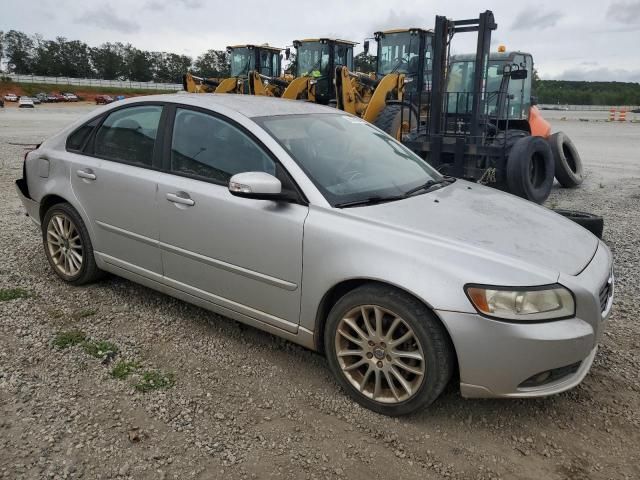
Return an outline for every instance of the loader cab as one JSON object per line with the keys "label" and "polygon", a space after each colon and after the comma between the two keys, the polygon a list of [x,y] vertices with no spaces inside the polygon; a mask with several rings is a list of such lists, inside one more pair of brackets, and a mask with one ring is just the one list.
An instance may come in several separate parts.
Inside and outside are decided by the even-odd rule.
{"label": "loader cab", "polygon": [[250,71],[254,70],[258,70],[260,74],[272,77],[276,77],[280,76],[281,70],[281,49],[262,45],[258,46],[254,45],[237,45],[226,48],[230,59],[230,76],[238,78],[247,78]]}
{"label": "loader cab", "polygon": [[375,32],[374,37],[377,43],[376,75],[379,79],[390,73],[402,73],[406,77],[405,93],[413,93],[430,91],[432,78],[433,48],[433,31],[417,28],[409,28]]}
{"label": "loader cab", "polygon": [[[520,52],[508,52],[504,51],[489,54],[487,71],[483,81],[486,98],[486,109],[484,114],[493,119],[515,121],[528,121],[531,104],[533,61],[531,54]],[[470,54],[452,56],[447,76],[446,103],[446,112],[453,114],[465,114],[471,112],[475,66],[475,54]]]}
{"label": "loader cab", "polygon": [[353,48],[356,42],[335,39],[322,38],[316,39],[297,40],[292,43],[296,49],[296,64],[295,77],[311,77],[315,83],[315,94],[317,103],[326,104],[335,99],[334,77],[336,68],[343,66],[353,70]]}

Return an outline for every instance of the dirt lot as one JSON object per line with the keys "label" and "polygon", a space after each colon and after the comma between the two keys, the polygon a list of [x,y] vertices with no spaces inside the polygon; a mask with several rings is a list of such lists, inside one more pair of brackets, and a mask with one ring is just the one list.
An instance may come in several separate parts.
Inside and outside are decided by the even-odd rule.
{"label": "dirt lot", "polygon": [[[43,255],[40,234],[23,212],[12,183],[20,175],[24,144],[36,143],[92,107],[80,106],[58,109],[41,106],[32,111],[0,110],[0,289],[20,289],[15,300],[0,301],[0,478],[105,478],[360,479],[412,478],[511,479],[640,479],[640,308],[636,302],[640,291],[640,126],[554,120],[554,126],[572,136],[585,160],[588,177],[582,188],[572,191],[555,190],[548,204],[596,212],[606,216],[605,239],[613,250],[616,262],[617,294],[612,317],[591,373],[577,389],[551,398],[530,400],[464,400],[453,384],[431,408],[409,417],[393,420],[362,409],[349,400],[334,383],[322,357],[277,338],[112,276],[89,287],[69,288],[53,275]],[[76,328],[86,335],[85,343],[62,349],[53,346],[81,340],[56,336]],[[112,377],[112,368],[119,363],[121,377],[127,372],[122,360],[136,363],[126,380]],[[119,349],[114,359],[100,352]]]}

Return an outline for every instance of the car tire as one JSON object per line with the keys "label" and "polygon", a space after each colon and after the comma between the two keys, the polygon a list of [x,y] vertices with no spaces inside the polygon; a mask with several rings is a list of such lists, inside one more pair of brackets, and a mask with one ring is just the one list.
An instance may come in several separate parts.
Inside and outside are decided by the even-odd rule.
{"label": "car tire", "polygon": [[393,103],[385,106],[373,123],[377,127],[396,139],[401,141],[401,132],[408,134],[416,129],[417,121],[417,115],[412,109],[405,105]]}
{"label": "car tire", "polygon": [[565,133],[561,132],[557,132],[549,137],[548,140],[553,156],[555,167],[555,177],[563,188],[573,188],[579,186],[583,181],[584,174],[581,159],[573,143]]}
{"label": "car tire", "polygon": [[[425,305],[413,297],[395,288],[374,284],[369,284],[354,289],[338,300],[329,313],[324,332],[324,347],[330,369],[340,385],[355,401],[364,407],[381,414],[392,416],[409,414],[432,403],[441,393],[449,382],[455,367],[455,358],[453,348],[443,325]],[[367,327],[364,314],[368,320]]]}
{"label": "car tire", "polygon": [[45,254],[53,271],[63,280],[69,284],[80,285],[95,281],[103,274],[96,265],[92,243],[85,225],[77,211],[69,203],[58,203],[47,210],[42,221],[42,232]]}
{"label": "car tire", "polygon": [[554,174],[553,157],[549,144],[542,137],[526,136],[517,140],[509,152],[507,160],[506,174],[507,184],[509,192],[536,203],[541,204],[548,198],[553,184]]}
{"label": "car tire", "polygon": [[601,239],[602,237],[604,226],[604,221],[601,216],[585,212],[561,209],[552,209],[557,213],[564,216],[587,229],[597,237]]}

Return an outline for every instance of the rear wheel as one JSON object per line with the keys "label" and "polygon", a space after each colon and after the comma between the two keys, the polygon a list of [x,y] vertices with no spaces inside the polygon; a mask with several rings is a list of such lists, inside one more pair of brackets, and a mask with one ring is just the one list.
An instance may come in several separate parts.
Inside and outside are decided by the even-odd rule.
{"label": "rear wheel", "polygon": [[61,203],[53,206],[45,213],[42,225],[43,241],[46,256],[54,272],[64,281],[75,285],[88,283],[100,277],[101,273],[96,264],[93,253],[93,249],[86,226],[75,209],[69,203]]}
{"label": "rear wheel", "polygon": [[433,402],[440,394],[450,379],[454,368],[454,354],[447,335],[441,323],[420,301],[398,290],[377,285],[366,285],[350,292],[338,301],[329,314],[326,325],[324,343],[329,365],[339,383],[353,399],[365,407],[382,414],[394,416],[410,413]]}
{"label": "rear wheel", "polygon": [[525,199],[541,204],[547,199],[551,191],[554,176],[553,159],[550,147],[542,137],[526,136],[517,140],[511,149],[508,156],[506,172],[508,191]]}
{"label": "rear wheel", "polygon": [[555,167],[555,177],[563,188],[572,188],[580,185],[583,181],[583,168],[581,159],[573,143],[565,133],[561,132],[557,132],[549,137],[548,142],[552,151]]}
{"label": "rear wheel", "polygon": [[408,134],[415,129],[418,121],[416,113],[409,106],[393,103],[385,106],[373,123],[376,126],[398,140],[402,140],[402,135]]}

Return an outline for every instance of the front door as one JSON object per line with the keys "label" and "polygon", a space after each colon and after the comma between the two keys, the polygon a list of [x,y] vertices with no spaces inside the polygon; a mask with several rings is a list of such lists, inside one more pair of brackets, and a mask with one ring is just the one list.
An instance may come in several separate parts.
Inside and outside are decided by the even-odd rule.
{"label": "front door", "polygon": [[230,176],[247,171],[261,171],[281,176],[285,174],[281,167],[263,147],[241,128],[224,118],[195,110],[177,107],[170,141],[171,146],[165,166],[171,171],[161,176],[158,186],[158,198],[160,230],[160,244],[165,280],[169,285],[229,309],[291,332],[296,332],[299,319],[301,288],[303,227],[309,208],[298,204],[239,198],[231,195],[227,187]]}

